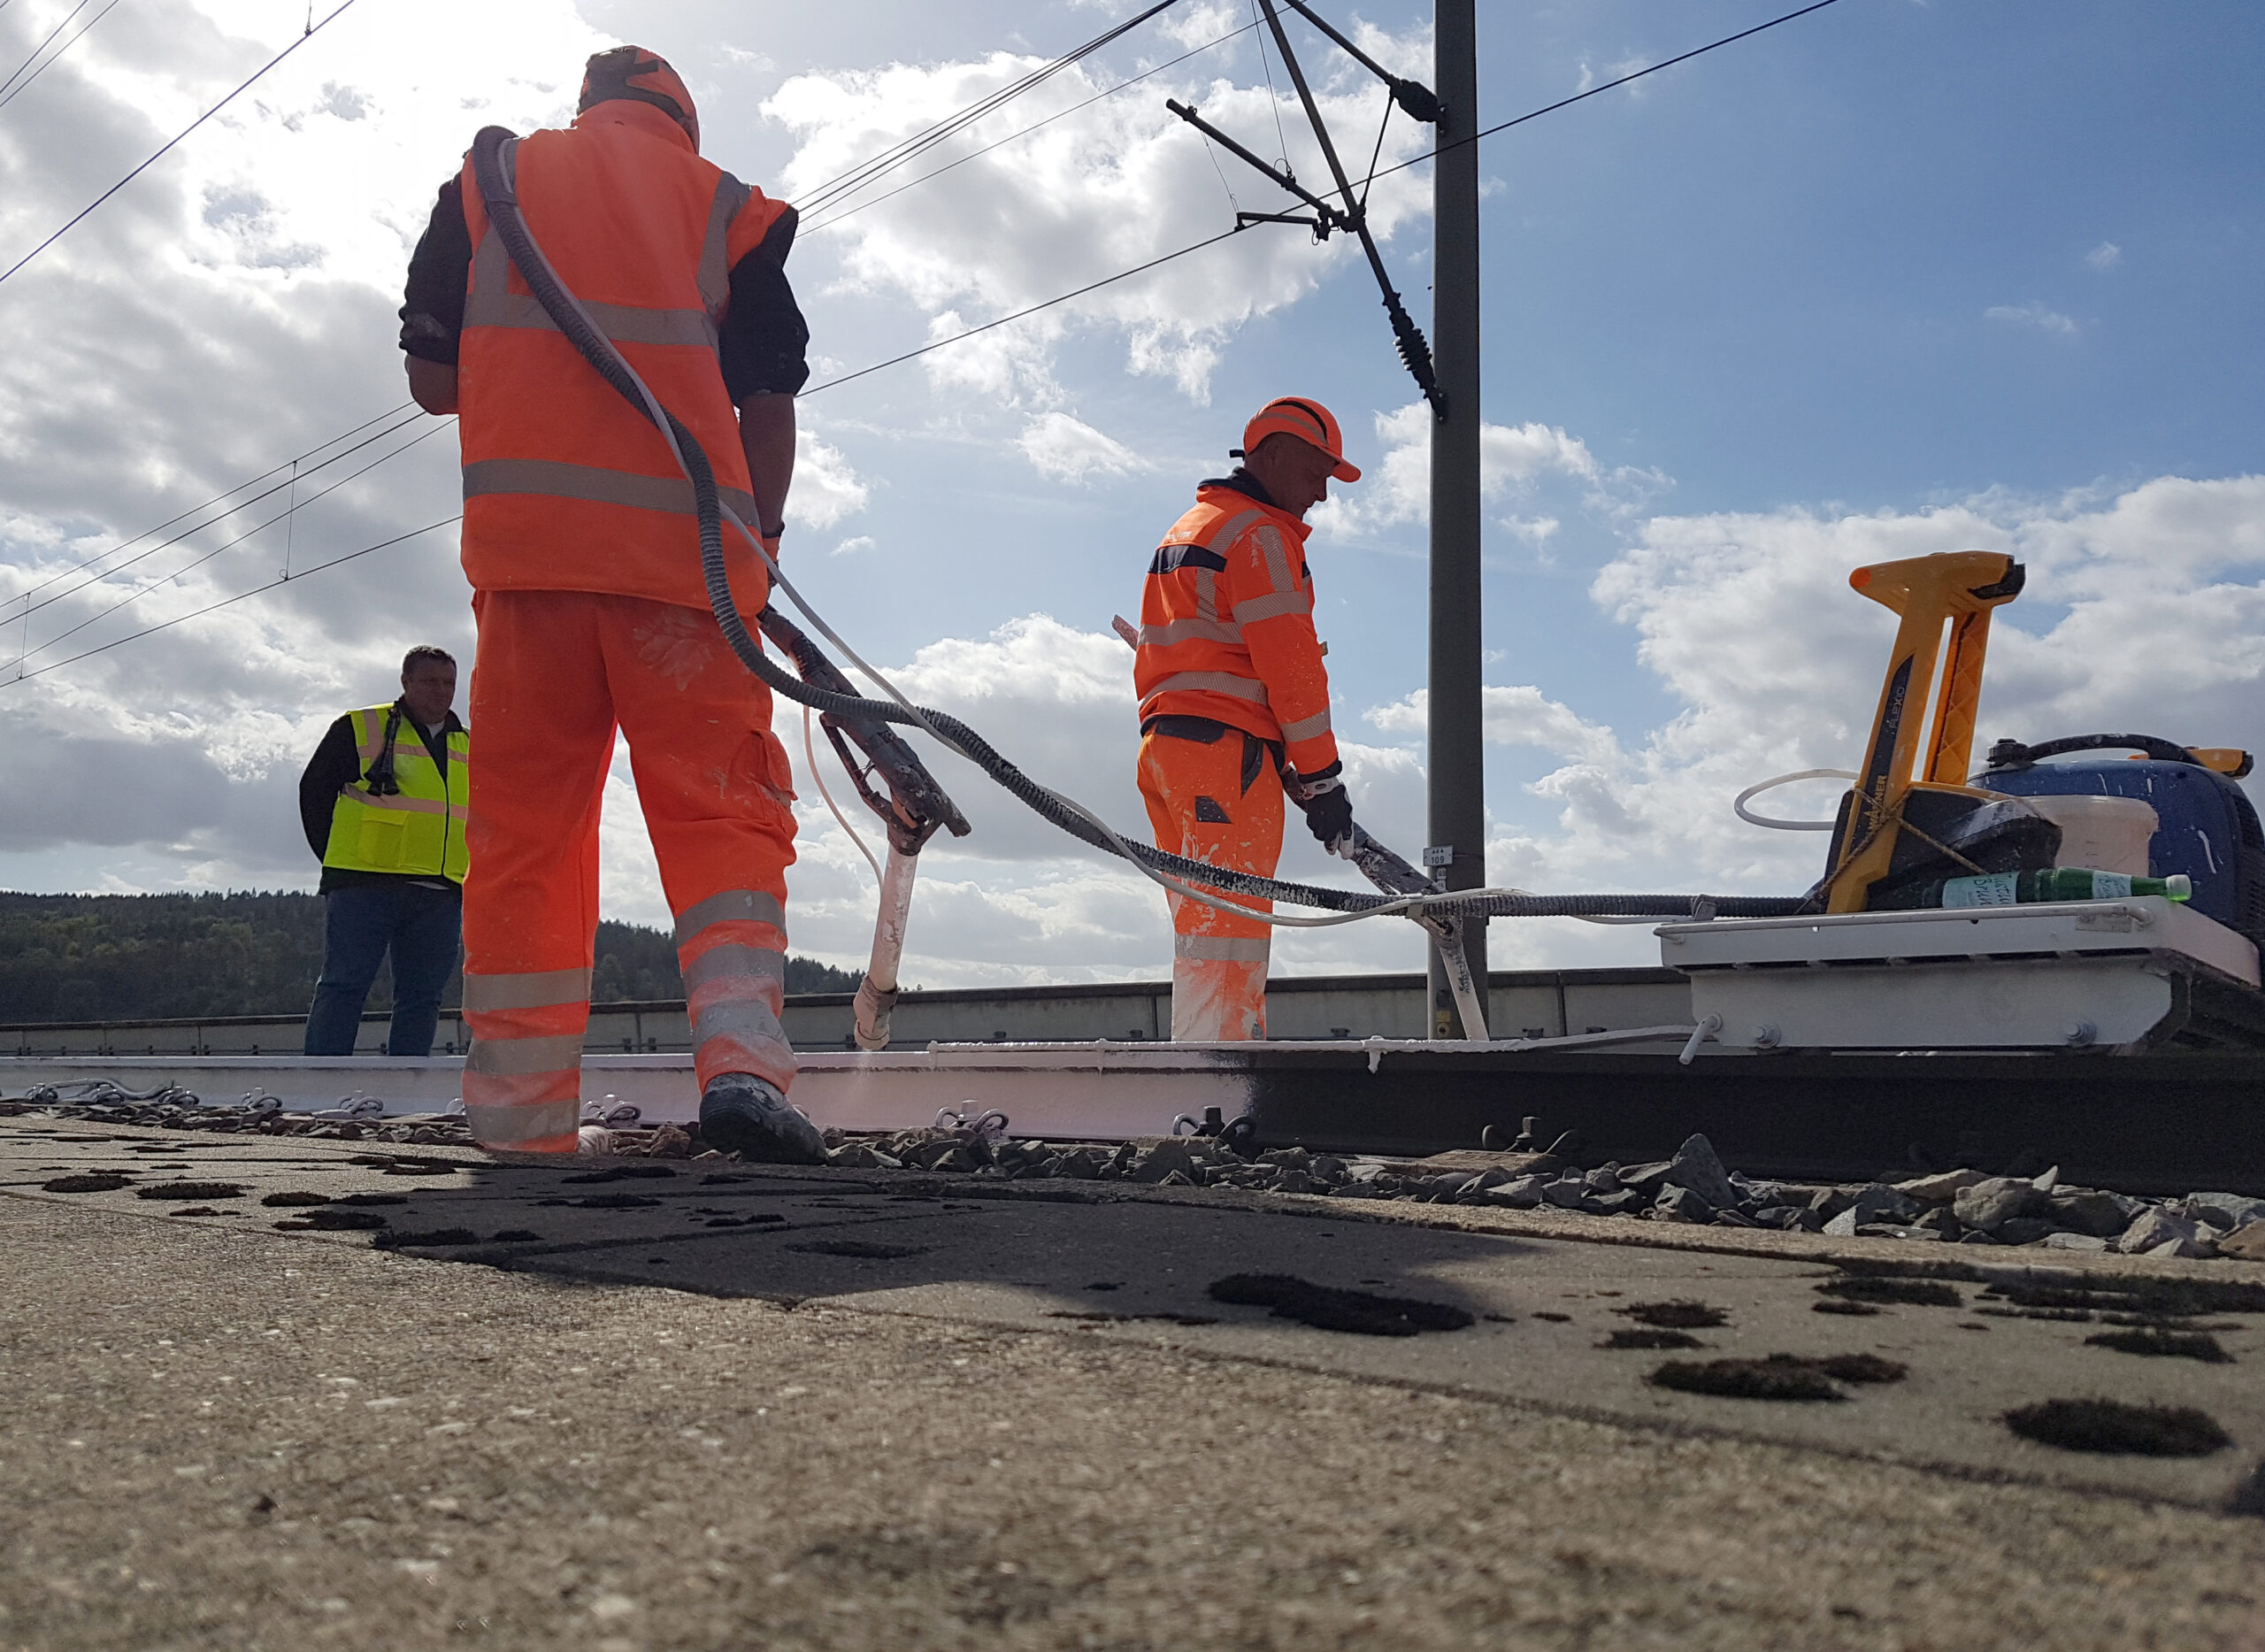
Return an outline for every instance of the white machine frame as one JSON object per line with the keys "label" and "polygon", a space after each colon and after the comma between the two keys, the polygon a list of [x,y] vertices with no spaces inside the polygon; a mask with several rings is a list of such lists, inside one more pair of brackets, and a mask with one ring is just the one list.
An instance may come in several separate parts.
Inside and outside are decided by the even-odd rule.
{"label": "white machine frame", "polygon": [[2259,950],[2246,938],[2164,896],[2120,900],[1681,923],[1659,927],[1662,962],[1691,980],[1694,1019],[1718,1017],[1716,1041],[1733,1049],[1954,1050],[2095,1047],[2137,1052],[2175,1008],[2174,976],[2201,972],[2254,989],[2260,985]]}

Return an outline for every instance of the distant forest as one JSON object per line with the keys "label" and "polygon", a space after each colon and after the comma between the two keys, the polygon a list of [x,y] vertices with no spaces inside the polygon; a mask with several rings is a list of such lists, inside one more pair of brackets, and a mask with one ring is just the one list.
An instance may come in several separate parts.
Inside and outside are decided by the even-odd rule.
{"label": "distant forest", "polygon": [[[0,1023],[82,1021],[304,1013],[311,1001],[324,955],[324,904],[319,895],[287,893],[127,895],[46,895],[0,893]],[[603,921],[597,927],[593,1002],[681,999],[684,990],[671,937],[660,930]],[[791,956],[786,969],[789,993],[852,991],[858,974]],[[381,971],[368,1008],[391,1008],[390,971]],[[460,1003],[460,974],[443,994],[445,1008]]]}

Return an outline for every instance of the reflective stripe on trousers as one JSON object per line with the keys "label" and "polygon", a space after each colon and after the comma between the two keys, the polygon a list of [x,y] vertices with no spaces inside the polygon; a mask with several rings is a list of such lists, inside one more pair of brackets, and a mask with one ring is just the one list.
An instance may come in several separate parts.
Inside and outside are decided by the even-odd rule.
{"label": "reflective stripe on trousers", "polygon": [[779,1018],[783,1006],[786,941],[782,903],[762,890],[733,889],[709,897],[678,915],[676,933],[695,1048],[695,1073],[703,1087],[719,1072],[748,1072],[786,1089],[796,1069],[795,1058]]}
{"label": "reflective stripe on trousers", "polygon": [[[1207,743],[1156,731],[1143,736],[1138,779],[1159,848],[1225,868],[1271,876],[1279,858],[1286,798],[1277,772],[1262,758],[1246,787],[1245,739],[1238,730]],[[1183,1041],[1233,1041],[1265,1037],[1264,997],[1271,930],[1261,922],[1176,895],[1168,895],[1174,934],[1172,1038]],[[1269,902],[1229,896],[1257,911],[1271,910]]]}
{"label": "reflective stripe on trousers", "polygon": [[475,1140],[483,1147],[541,1151],[572,1151],[579,1124],[580,1054],[587,1019],[591,970],[581,968],[509,974],[465,974],[463,1014],[473,1038],[465,1062],[464,1100]]}

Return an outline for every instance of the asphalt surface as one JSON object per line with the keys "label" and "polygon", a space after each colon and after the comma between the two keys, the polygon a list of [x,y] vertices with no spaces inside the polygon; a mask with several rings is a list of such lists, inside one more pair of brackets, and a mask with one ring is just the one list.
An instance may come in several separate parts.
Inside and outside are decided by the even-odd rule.
{"label": "asphalt surface", "polygon": [[[0,1648],[927,1647],[2181,1647],[2265,1652],[2265,1519],[2225,1511],[2265,1452],[2265,1313],[2200,1315],[2228,1360],[2139,1356],[2086,1343],[2100,1322],[2017,1317],[2001,1287],[2038,1277],[2027,1251],[1994,1251],[1951,1307],[1888,1303],[1869,1317],[1815,1312],[1852,1268],[1911,1260],[1913,1246],[1456,1208],[645,1161],[497,1164],[468,1153],[76,1126],[27,1117],[0,1125],[0,1369],[15,1417],[0,1435]],[[2235,1442],[2192,1459],[2100,1456],[2016,1439],[2002,1413],[2041,1399],[2098,1396],[2202,1410]],[[1212,1280],[1254,1271],[1463,1308],[1468,1328],[1392,1337],[1345,1334],[1210,1298]],[[1803,1403],[1670,1391],[1647,1382],[1663,1361],[1869,1353],[1908,1374]],[[2062,1287],[2146,1279],[2265,1281],[2265,1267],[2052,1256]],[[1685,1350],[1601,1348],[1657,1302],[1697,1303],[1721,1318]],[[46,1184],[81,1174],[127,1178],[119,1187],[50,1193]],[[195,1198],[141,1198],[183,1181],[220,1184]],[[624,1165],[667,1174],[570,1181]]]}

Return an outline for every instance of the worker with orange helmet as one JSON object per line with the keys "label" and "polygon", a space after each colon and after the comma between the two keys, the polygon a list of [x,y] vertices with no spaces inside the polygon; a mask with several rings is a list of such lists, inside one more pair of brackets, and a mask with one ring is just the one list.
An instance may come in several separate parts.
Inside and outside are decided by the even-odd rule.
{"label": "worker with orange helmet", "polygon": [[[1137,778],[1160,849],[1232,870],[1271,876],[1280,856],[1286,795],[1301,809],[1316,838],[1332,853],[1350,841],[1353,814],[1331,725],[1329,682],[1313,620],[1314,589],[1305,555],[1308,511],[1326,497],[1329,480],[1357,481],[1362,473],[1345,460],[1339,423],[1326,408],[1309,398],[1285,396],[1271,402],[1247,425],[1233,473],[1199,483],[1196,503],[1167,534],[1148,569],[1137,634],[1135,678],[1142,735]],[[1174,927],[1172,1039],[1201,1041],[1263,1039],[1270,926],[1177,894],[1169,896]],[[1233,895],[1234,903],[1263,913],[1268,901]]]}
{"label": "worker with orange helmet", "polygon": [[[463,1005],[472,1038],[463,1085],[470,1126],[483,1146],[547,1151],[575,1149],[597,911],[601,797],[618,731],[624,732],[675,930],[690,1012],[703,1139],[756,1158],[816,1163],[825,1151],[818,1131],[785,1099],[796,1062],[779,1022],[784,978],[786,869],[794,858],[791,770],[772,728],[769,691],[737,661],[710,613],[692,495],[663,435],[611,390],[544,313],[491,227],[472,165],[447,185],[412,261],[402,332],[412,395],[429,412],[459,412],[465,503],[461,549],[479,627],[470,705],[486,736],[470,777]],[[712,459],[724,497],[775,553],[796,444],[793,396],[805,381],[807,332],[783,271],[796,214],[702,158],[694,100],[665,59],[627,45],[589,58],[573,124],[507,144],[502,164],[531,232],[569,289]],[[745,613],[765,605],[768,575],[747,546],[727,541],[730,582]]]}

